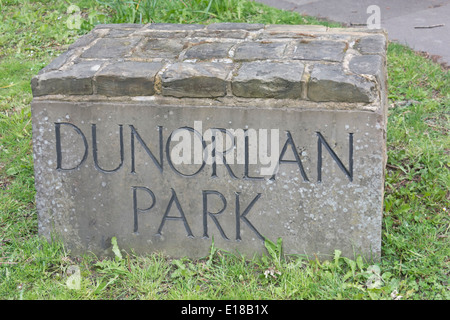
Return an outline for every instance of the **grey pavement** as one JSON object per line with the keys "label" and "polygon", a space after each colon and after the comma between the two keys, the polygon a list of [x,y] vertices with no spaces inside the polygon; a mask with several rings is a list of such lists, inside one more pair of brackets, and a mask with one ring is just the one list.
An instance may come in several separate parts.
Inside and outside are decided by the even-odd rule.
{"label": "grey pavement", "polygon": [[295,11],[303,14],[341,23],[347,26],[365,26],[372,13],[367,13],[368,6],[377,5],[380,9],[380,21],[381,27],[387,30],[390,41],[395,41],[407,45],[416,51],[425,52],[434,60],[449,68],[450,64],[450,0],[325,0],[255,0],[270,6],[282,9]]}

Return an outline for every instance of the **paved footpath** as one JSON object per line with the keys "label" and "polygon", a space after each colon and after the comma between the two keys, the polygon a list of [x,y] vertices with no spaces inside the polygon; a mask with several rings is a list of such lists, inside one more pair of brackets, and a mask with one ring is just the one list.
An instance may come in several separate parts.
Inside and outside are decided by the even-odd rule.
{"label": "paved footpath", "polygon": [[366,13],[369,6],[374,5],[380,7],[380,19],[381,27],[387,30],[390,40],[405,44],[417,51],[425,52],[436,61],[450,68],[450,0],[255,0],[279,9],[292,10],[304,14],[342,23],[348,26],[356,25],[357,26],[366,25],[373,12]]}

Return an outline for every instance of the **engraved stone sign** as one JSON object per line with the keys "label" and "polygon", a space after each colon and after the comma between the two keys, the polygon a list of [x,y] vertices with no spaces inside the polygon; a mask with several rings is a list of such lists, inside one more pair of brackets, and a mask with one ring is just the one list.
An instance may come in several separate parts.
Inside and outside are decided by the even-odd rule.
{"label": "engraved stone sign", "polygon": [[121,248],[138,253],[161,252],[176,257],[201,257],[206,255],[212,242],[219,248],[248,255],[264,251],[264,240],[282,238],[285,252],[327,258],[337,249],[349,257],[359,254],[376,259],[380,258],[386,133],[386,35],[380,31],[357,29],[330,29],[320,26],[297,26],[219,23],[210,25],[148,24],[101,25],[82,37],[32,79],[33,98],[32,105],[33,140],[35,163],[36,203],[39,216],[39,232],[50,239],[53,233],[60,235],[68,249],[75,253],[91,251],[101,255],[110,252],[111,237],[116,237]]}

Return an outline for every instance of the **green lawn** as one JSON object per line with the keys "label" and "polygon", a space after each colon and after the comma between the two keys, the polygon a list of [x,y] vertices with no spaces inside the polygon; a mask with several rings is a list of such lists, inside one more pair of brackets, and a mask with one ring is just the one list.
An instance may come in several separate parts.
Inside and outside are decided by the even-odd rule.
{"label": "green lawn", "polygon": [[[314,299],[389,299],[446,300],[450,298],[449,285],[449,209],[449,155],[450,77],[448,71],[402,46],[391,43],[388,49],[389,96],[388,157],[382,239],[382,261],[376,264],[357,257],[350,259],[341,257],[337,250],[333,259],[323,262],[283,256],[278,244],[268,244],[267,257],[250,260],[218,250],[213,245],[208,256],[200,260],[181,259],[171,260],[159,254],[139,256],[116,249],[116,258],[100,260],[93,255],[73,256],[56,239],[51,245],[38,237],[37,218],[34,202],[34,187],[30,109],[31,95],[30,80],[38,71],[61,53],[76,39],[99,23],[122,22],[140,22],[207,23],[223,21],[274,24],[318,24],[323,22],[291,12],[286,12],[243,0],[141,0],[129,5],[121,1],[56,1],[0,0],[0,231],[0,299]],[[71,3],[81,8],[79,29],[69,29],[67,21],[73,17],[73,11],[66,13]],[[76,289],[66,283],[75,267],[80,280]]]}

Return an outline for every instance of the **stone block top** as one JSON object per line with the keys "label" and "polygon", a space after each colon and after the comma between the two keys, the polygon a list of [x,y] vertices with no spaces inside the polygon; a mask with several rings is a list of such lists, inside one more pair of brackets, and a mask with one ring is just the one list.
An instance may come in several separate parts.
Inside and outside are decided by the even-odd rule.
{"label": "stone block top", "polygon": [[71,45],[69,49],[43,69],[32,80],[33,97],[52,96],[54,100],[60,98],[89,96],[88,99],[100,99],[144,97],[163,98],[196,98],[218,100],[227,98],[227,103],[249,99],[279,99],[290,100],[289,105],[301,103],[345,103],[345,108],[380,109],[386,75],[386,52],[387,38],[384,31],[352,28],[345,29],[306,25],[271,25],[236,23],[219,23],[207,25],[191,24],[112,24],[100,25]]}

